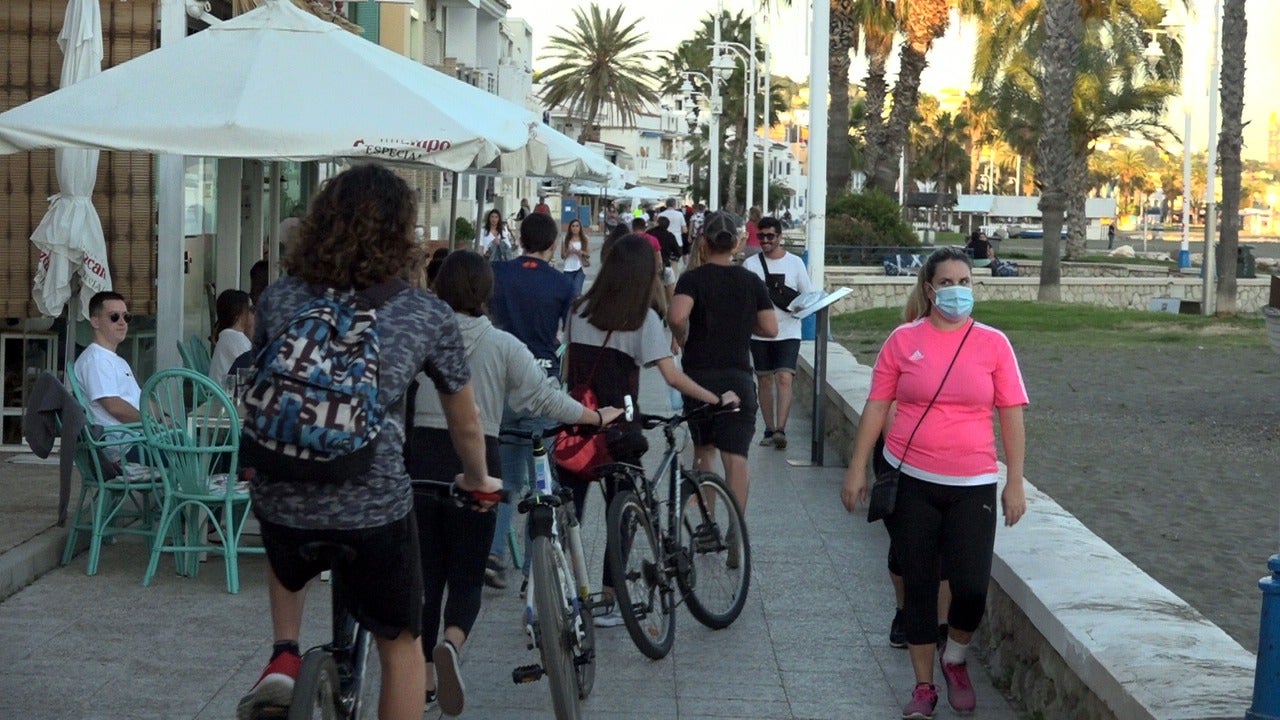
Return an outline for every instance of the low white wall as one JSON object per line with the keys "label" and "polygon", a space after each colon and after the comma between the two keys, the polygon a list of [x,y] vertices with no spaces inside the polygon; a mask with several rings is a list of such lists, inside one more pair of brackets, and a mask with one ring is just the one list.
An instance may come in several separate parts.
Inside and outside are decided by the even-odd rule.
{"label": "low white wall", "polygon": [[[1202,296],[1202,283],[1199,277],[1166,276],[1162,277],[1064,277],[1061,281],[1062,302],[1087,304],[1124,309],[1147,310],[1152,299],[1159,297],[1199,303]],[[835,304],[831,314],[881,307],[903,307],[915,281],[915,277],[897,277],[867,274],[861,270],[833,267],[826,270],[826,288],[849,287],[853,292]],[[975,273],[973,280],[977,301],[990,300],[1036,301],[1040,281],[1035,277],[995,278]],[[1237,306],[1241,314],[1258,314],[1268,301],[1270,278],[1237,279]]]}

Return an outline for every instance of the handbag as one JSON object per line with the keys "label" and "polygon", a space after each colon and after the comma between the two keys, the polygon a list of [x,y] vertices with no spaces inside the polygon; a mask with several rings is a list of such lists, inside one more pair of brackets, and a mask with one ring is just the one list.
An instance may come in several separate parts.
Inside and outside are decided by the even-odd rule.
{"label": "handbag", "polygon": [[790,304],[800,295],[799,291],[786,285],[784,274],[770,274],[763,252],[757,254],[765,274],[765,284],[770,298],[774,305],[785,311],[789,310]]}
{"label": "handbag", "polygon": [[[590,473],[600,466],[613,461],[608,446],[608,435],[601,429],[597,431],[584,431],[580,428],[569,428],[561,431],[557,436],[553,456],[554,460],[559,467],[572,474],[582,475]],[[592,386],[603,352],[613,332],[609,331],[596,355],[590,372],[585,382],[575,384],[568,394],[588,409],[598,411],[600,406],[598,397]]]}
{"label": "handbag", "polygon": [[902,465],[916,433],[925,417],[937,399],[973,326],[971,321],[933,397],[918,420],[907,442],[897,467],[886,464],[875,472],[875,480],[869,493],[867,521],[874,522],[892,515],[896,509],[896,501]]}

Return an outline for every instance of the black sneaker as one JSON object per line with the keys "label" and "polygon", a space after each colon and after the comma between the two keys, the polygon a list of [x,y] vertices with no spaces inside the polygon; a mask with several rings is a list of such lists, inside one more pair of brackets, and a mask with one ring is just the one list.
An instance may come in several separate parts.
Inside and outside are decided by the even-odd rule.
{"label": "black sneaker", "polygon": [[889,635],[889,645],[894,648],[902,649],[907,647],[907,637],[902,622],[902,609],[897,609],[893,618]]}
{"label": "black sneaker", "polygon": [[484,583],[489,587],[497,589],[505,589],[507,585],[505,578],[505,569],[501,562],[496,555],[490,554],[487,560],[485,570]]}
{"label": "black sneaker", "polygon": [[773,446],[774,442],[773,435],[774,437],[774,431],[770,430],[765,430],[762,438],[758,445],[763,446]]}

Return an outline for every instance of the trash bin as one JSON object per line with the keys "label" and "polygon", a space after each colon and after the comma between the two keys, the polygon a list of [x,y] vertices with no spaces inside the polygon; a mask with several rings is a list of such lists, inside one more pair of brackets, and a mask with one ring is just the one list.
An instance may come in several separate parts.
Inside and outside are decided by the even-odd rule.
{"label": "trash bin", "polygon": [[1256,264],[1253,252],[1253,246],[1243,244],[1238,245],[1236,278],[1256,278]]}
{"label": "trash bin", "polygon": [[[1258,278],[1257,265],[1253,258],[1253,245],[1235,245],[1235,277],[1242,278]],[[1214,270],[1220,282],[1223,274],[1226,270],[1222,264],[1222,246],[1218,245],[1212,254],[1218,259]]]}

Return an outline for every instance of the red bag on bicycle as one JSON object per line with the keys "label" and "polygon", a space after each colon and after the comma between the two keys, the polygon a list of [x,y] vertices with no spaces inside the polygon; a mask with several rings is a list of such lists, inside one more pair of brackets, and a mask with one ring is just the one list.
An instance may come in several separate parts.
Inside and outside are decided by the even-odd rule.
{"label": "red bag on bicycle", "polygon": [[[597,432],[584,429],[567,429],[561,431],[556,438],[553,459],[559,467],[572,474],[587,475],[602,465],[613,462],[608,448],[607,435],[604,431]],[[568,394],[589,410],[600,410],[600,405],[597,393],[592,386],[598,369],[601,356],[599,352],[595,356],[591,370],[585,382],[574,385]],[[606,346],[613,332],[607,332],[602,348]]]}
{"label": "red bag on bicycle", "polygon": [[[562,430],[556,438],[554,452],[554,460],[559,467],[572,474],[587,475],[602,465],[613,462],[608,447],[607,432],[584,429],[580,431],[570,430]],[[599,403],[595,391],[587,383],[574,387],[569,394],[589,409],[599,410]]]}

